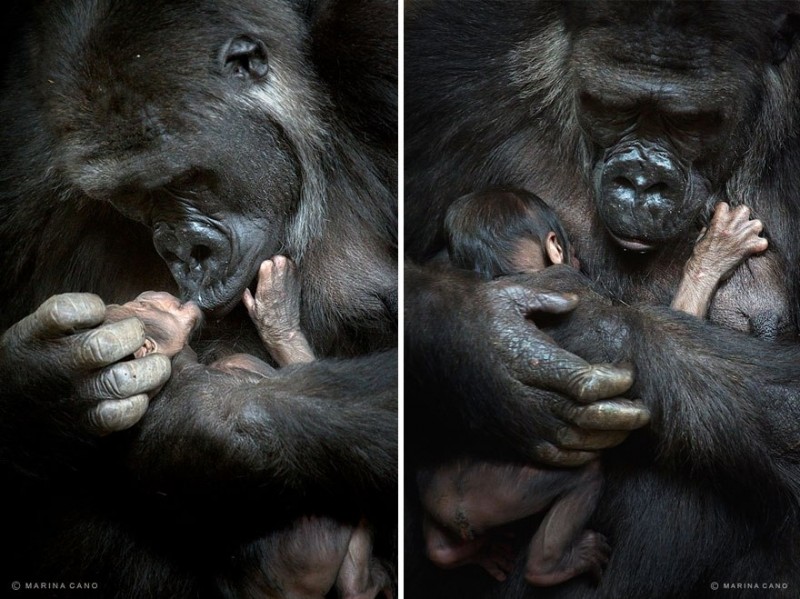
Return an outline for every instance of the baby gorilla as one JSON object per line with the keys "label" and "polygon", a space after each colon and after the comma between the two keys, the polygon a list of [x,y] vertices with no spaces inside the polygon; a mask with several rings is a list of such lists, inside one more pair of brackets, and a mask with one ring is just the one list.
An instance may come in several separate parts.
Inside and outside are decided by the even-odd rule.
{"label": "baby gorilla", "polygon": [[[237,557],[235,574],[219,582],[229,596],[269,599],[321,599],[335,586],[341,599],[373,599],[381,593],[391,599],[391,580],[385,568],[372,557],[372,533],[364,521],[355,526],[341,523],[331,518],[314,516],[301,518],[290,526],[252,543]],[[273,359],[281,366],[313,361],[315,356],[299,326],[300,288],[295,266],[288,258],[277,256],[261,264],[255,296],[246,290],[243,301]],[[146,292],[124,305],[108,305],[106,315],[107,322],[136,316],[145,324],[145,344],[134,353],[135,359],[152,353],[160,353],[172,358],[185,347],[202,320],[202,314],[194,302],[181,303],[179,299],[166,292]],[[235,354],[216,361],[208,366],[234,375],[261,378],[276,372],[267,362],[246,354]]]}
{"label": "baby gorilla", "polygon": [[[423,525],[428,555],[438,566],[449,568],[471,563],[479,565],[497,580],[504,580],[513,567],[513,553],[498,527],[547,510],[528,547],[525,576],[531,584],[550,587],[587,572],[599,579],[611,553],[604,535],[584,528],[596,507],[603,481],[599,461],[575,470],[549,469],[477,460],[461,459],[418,475],[425,516]],[[555,264],[580,265],[554,212],[540,198],[524,190],[500,189],[468,194],[453,203],[444,219],[451,265],[473,271],[487,279],[510,274],[534,272]],[[749,210],[744,205],[732,209],[726,204],[718,204],[712,221],[696,245],[671,306],[704,319],[718,285],[750,255],[765,251],[768,242],[759,236],[763,223],[749,218]],[[574,362],[575,357],[558,355],[557,360]],[[577,366],[587,369],[604,367],[582,363]]]}

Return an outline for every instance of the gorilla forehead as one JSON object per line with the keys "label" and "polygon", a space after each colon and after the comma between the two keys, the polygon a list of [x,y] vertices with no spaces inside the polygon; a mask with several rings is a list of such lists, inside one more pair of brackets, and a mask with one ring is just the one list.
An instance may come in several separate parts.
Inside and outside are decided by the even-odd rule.
{"label": "gorilla forehead", "polygon": [[[198,155],[207,154],[208,137],[214,135],[214,146],[224,152],[226,143],[239,148],[257,146],[235,139],[247,133],[246,112],[254,107],[247,99],[254,91],[225,73],[221,55],[231,37],[245,33],[258,37],[268,45],[270,69],[283,72],[279,80],[303,81],[307,23],[285,2],[173,1],[81,0],[68,3],[48,3],[41,16],[45,31],[34,40],[33,55],[49,127],[54,132],[64,167],[82,187],[115,185],[103,175],[112,173],[123,183],[133,175],[133,171],[146,172],[150,185],[159,185],[197,162]],[[280,139],[282,131],[276,126],[270,134]],[[257,119],[263,129],[263,114]]]}
{"label": "gorilla forehead", "polygon": [[562,2],[564,21],[569,31],[580,36],[590,36],[595,40],[595,51],[605,52],[610,59],[625,63],[646,63],[651,65],[688,71],[716,70],[723,64],[732,74],[753,62],[770,61],[773,55],[775,36],[781,26],[782,18],[796,10],[798,6],[790,2],[732,2],[648,1],[634,2],[615,0],[594,2]]}

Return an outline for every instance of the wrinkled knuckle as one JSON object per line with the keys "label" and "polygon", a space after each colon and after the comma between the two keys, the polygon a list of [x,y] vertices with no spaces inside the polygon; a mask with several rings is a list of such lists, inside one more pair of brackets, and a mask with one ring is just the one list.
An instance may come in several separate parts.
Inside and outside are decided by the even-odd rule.
{"label": "wrinkled knuckle", "polygon": [[83,363],[89,363],[100,364],[106,361],[105,357],[107,353],[107,344],[103,331],[97,330],[87,334],[78,347],[76,353],[79,360]]}
{"label": "wrinkled knuckle", "polygon": [[97,397],[101,399],[121,399],[131,394],[128,391],[130,376],[123,371],[127,369],[119,367],[113,367],[97,375],[97,382],[95,386]]}
{"label": "wrinkled knuckle", "polygon": [[581,435],[576,430],[568,426],[560,427],[556,432],[556,440],[560,447],[568,448],[572,448],[581,441]]}

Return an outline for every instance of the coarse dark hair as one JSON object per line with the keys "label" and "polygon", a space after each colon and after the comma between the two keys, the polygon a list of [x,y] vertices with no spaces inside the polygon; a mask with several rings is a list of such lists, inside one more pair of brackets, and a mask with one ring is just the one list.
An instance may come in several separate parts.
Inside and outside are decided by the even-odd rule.
{"label": "coarse dark hair", "polygon": [[503,275],[513,274],[516,270],[513,265],[512,259],[518,243],[523,238],[539,239],[543,253],[547,236],[550,232],[554,232],[568,262],[571,251],[568,237],[554,211],[538,196],[524,189],[510,188],[494,188],[466,194],[457,199],[447,210],[444,225],[450,260],[455,267],[473,271],[488,279]]}

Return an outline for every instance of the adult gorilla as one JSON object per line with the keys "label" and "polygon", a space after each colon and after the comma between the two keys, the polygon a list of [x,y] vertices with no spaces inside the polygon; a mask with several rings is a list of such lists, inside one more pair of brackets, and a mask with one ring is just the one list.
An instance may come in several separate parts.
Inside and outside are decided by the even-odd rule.
{"label": "adult gorilla", "polygon": [[[363,515],[376,529],[376,554],[391,558],[395,552],[396,484],[396,310],[396,5],[382,0],[301,2],[272,0],[143,2],[128,0],[76,0],[39,2],[14,39],[0,111],[0,259],[3,337],[1,342],[3,473],[13,506],[5,510],[4,540],[8,581],[95,582],[104,596],[214,596],[216,576],[224,576],[239,548],[303,514],[322,514],[356,524]],[[302,325],[321,361],[283,369],[257,384],[203,366],[214,359],[241,350],[269,360],[239,301],[262,261],[279,251],[296,260],[302,279]],[[208,318],[199,340],[173,363],[155,354],[139,360],[124,359],[144,340],[138,319],[103,325],[105,302],[121,303],[148,289],[168,290],[198,303]]]}
{"label": "adult gorilla", "polygon": [[[797,337],[800,241],[798,237],[800,50],[795,43],[800,6],[796,3],[454,2],[444,0],[417,5],[407,22],[407,235],[410,258],[421,263],[441,249],[440,225],[449,202],[463,193],[498,185],[527,188],[548,200],[565,222],[588,280],[569,269],[550,268],[535,276],[481,283],[471,277],[412,265],[407,275],[407,426],[427,443],[410,448],[410,465],[425,468],[459,455],[563,465],[583,464],[650,419],[649,426],[631,434],[622,446],[603,452],[607,486],[589,527],[608,536],[613,556],[597,587],[586,576],[546,590],[527,586],[520,576],[500,585],[478,570],[438,571],[422,562],[418,527],[410,526],[409,585],[415,597],[704,597],[727,583],[789,597],[797,592],[800,525],[800,346],[756,339],[778,329]],[[769,230],[770,251],[739,269],[717,294],[708,324],[651,304],[668,305],[698,233],[719,200],[750,205]],[[625,392],[624,372],[594,369],[579,359],[553,364],[553,342],[592,362],[623,361],[634,364],[635,382],[626,397],[641,398],[648,410],[619,398],[590,402]],[[563,376],[559,389],[541,389],[542,369],[551,366]],[[588,291],[590,279],[607,299]],[[516,526],[519,533],[536,522]]]}

